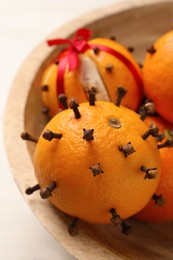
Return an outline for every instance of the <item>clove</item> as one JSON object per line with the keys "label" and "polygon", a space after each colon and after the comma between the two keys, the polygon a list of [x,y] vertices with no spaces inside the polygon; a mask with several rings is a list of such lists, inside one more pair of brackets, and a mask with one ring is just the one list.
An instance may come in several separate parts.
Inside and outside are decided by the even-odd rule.
{"label": "clove", "polygon": [[29,195],[30,195],[34,192],[40,189],[40,185],[38,184],[35,185],[31,187],[28,187],[25,191],[26,194]]}
{"label": "clove", "polygon": [[118,86],[117,88],[116,95],[117,93],[117,98],[115,104],[115,105],[119,107],[122,99],[125,95],[127,92],[127,91],[124,87],[120,86]]}
{"label": "clove", "polygon": [[40,195],[42,199],[46,199],[52,195],[52,191],[57,187],[56,183],[54,181],[46,187],[45,188],[41,188],[40,193]]}
{"label": "clove", "polygon": [[144,177],[144,179],[155,179],[157,177],[158,173],[158,172],[157,168],[148,168],[144,166],[141,166],[141,171],[142,171],[146,173]]}
{"label": "clove", "polygon": [[114,224],[114,225],[121,224],[123,220],[120,216],[121,215],[118,215],[115,209],[116,208],[112,208],[110,211],[110,212],[112,215],[111,219],[110,217],[110,222]]}
{"label": "clove", "polygon": [[92,106],[96,105],[95,104],[96,99],[96,95],[98,92],[98,91],[95,87],[91,87],[91,89],[88,89],[86,90],[89,96],[89,104]]}
{"label": "clove", "polygon": [[36,143],[38,142],[38,139],[32,136],[27,132],[22,132],[20,136],[22,139],[23,140],[30,141]]}
{"label": "clove", "polygon": [[59,95],[58,98],[62,105],[63,105],[64,109],[68,109],[67,98],[67,96],[66,95],[62,93],[62,94]]}
{"label": "clove", "polygon": [[126,145],[122,146],[120,146],[118,147],[121,152],[123,152],[125,157],[127,157],[135,152],[136,152],[136,151],[132,145],[131,146],[131,142],[127,143]]}
{"label": "clove", "polygon": [[154,103],[150,101],[149,101],[143,105],[140,110],[141,110],[140,112],[141,114],[140,118],[143,122],[147,116],[150,115],[154,115],[155,113],[156,112]]}
{"label": "clove", "polygon": [[153,45],[151,46],[148,48],[147,47],[147,52],[151,54],[154,54],[156,51],[155,47]]}
{"label": "clove", "polygon": [[111,64],[107,64],[106,69],[107,72],[112,73],[114,66]]}
{"label": "clove", "polygon": [[155,202],[156,205],[160,207],[162,207],[165,203],[166,202],[163,196],[161,195],[154,194],[152,197],[152,198]]}
{"label": "clove", "polygon": [[99,54],[100,50],[99,48],[95,46],[93,49],[94,54],[97,55]]}
{"label": "clove", "polygon": [[68,227],[68,231],[71,236],[73,236],[77,234],[77,224],[79,220],[79,218],[75,217],[74,217],[72,221]]}
{"label": "clove", "polygon": [[104,172],[100,166],[100,163],[98,163],[94,165],[89,168],[92,172],[94,177],[97,175],[102,174],[100,173],[104,173]]}
{"label": "clove", "polygon": [[78,101],[78,100],[74,98],[70,100],[69,105],[70,108],[74,110],[73,111],[75,115],[76,119],[78,119],[82,116],[81,115],[78,109],[79,106]]}
{"label": "clove", "polygon": [[53,139],[60,139],[62,136],[62,134],[54,133],[51,131],[47,129],[47,130],[44,131],[42,135],[43,138],[49,141],[51,141]]}
{"label": "clove", "polygon": [[83,139],[88,140],[86,141],[94,140],[93,134],[94,130],[95,129],[88,129],[90,130],[83,129],[84,135],[83,134]]}
{"label": "clove", "polygon": [[125,220],[122,220],[121,224],[122,230],[121,232],[126,235],[128,235],[132,233],[132,227],[131,226],[127,224]]}
{"label": "clove", "polygon": [[42,91],[47,92],[49,89],[48,85],[43,85],[41,88]]}
{"label": "clove", "polygon": [[166,140],[164,143],[160,144],[157,145],[158,149],[165,148],[169,148],[173,147],[173,140]]}
{"label": "clove", "polygon": [[150,135],[154,137],[157,137],[159,130],[157,126],[155,125],[157,124],[151,123],[149,127],[150,127],[149,130],[146,131],[142,136],[143,140],[146,140]]}

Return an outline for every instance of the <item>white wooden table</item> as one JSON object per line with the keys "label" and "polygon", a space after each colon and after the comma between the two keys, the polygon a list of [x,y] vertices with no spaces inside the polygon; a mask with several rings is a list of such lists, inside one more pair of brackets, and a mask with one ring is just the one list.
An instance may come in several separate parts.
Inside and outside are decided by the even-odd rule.
{"label": "white wooden table", "polygon": [[79,16],[83,13],[87,12],[111,3],[119,2],[121,0],[89,0],[85,1],[77,0],[32,0],[28,1],[16,0],[0,0],[0,259],[5,260],[36,260],[57,259],[75,259],[70,254],[55,241],[39,223],[23,199],[14,181],[8,164],[3,141],[3,116],[6,102],[13,79],[18,69],[22,62],[35,46],[45,39],[47,35],[62,25]]}

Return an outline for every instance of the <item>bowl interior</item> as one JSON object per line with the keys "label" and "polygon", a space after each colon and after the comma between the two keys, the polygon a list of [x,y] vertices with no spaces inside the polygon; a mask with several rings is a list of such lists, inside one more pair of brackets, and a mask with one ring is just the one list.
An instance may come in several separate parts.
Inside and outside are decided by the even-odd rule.
{"label": "bowl interior", "polygon": [[[59,241],[76,256],[82,259],[111,259],[165,259],[173,259],[173,223],[160,224],[144,223],[131,219],[129,221],[133,227],[133,234],[129,236],[125,236],[121,234],[119,228],[111,225],[96,225],[79,222],[79,233],[77,237],[68,237],[61,233],[66,232],[66,225],[70,220],[70,218],[56,209],[47,202],[42,202],[35,196],[31,203],[32,210],[36,212],[36,205],[33,200],[37,199],[37,205],[45,211],[47,206],[47,212],[44,217],[37,212],[38,217],[55,238]],[[152,45],[155,40],[164,33],[170,30],[173,23],[173,2],[160,3],[137,7],[113,14],[91,22],[86,23],[85,27],[90,28],[93,32],[93,37],[108,37],[115,36],[118,41],[127,47],[132,46],[135,48],[134,55],[139,62],[142,64],[146,53],[146,48]],[[44,126],[48,120],[47,116],[41,112],[42,104],[40,92],[40,79],[45,68],[52,58],[59,50],[59,47],[47,55],[46,59],[42,61],[30,88],[25,108],[25,130],[38,137]],[[33,144],[28,143],[27,146],[31,159],[33,154],[34,148]],[[57,231],[59,224],[63,230]],[[72,36],[67,34],[67,38]],[[90,255],[91,251],[95,254]]]}

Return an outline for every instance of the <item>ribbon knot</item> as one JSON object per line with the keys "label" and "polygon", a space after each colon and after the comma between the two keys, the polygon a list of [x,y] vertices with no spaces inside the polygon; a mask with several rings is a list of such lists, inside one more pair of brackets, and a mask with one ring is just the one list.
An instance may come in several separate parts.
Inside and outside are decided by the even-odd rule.
{"label": "ribbon knot", "polygon": [[87,50],[92,48],[91,47],[87,42],[91,35],[92,34],[90,30],[85,28],[80,28],[82,29],[77,30],[73,39],[72,40],[68,39],[64,39],[60,38],[61,39],[55,39],[47,41],[47,42],[49,46],[65,44],[69,44],[69,47],[65,49],[67,54],[63,59],[69,64],[69,69],[70,71],[75,69],[78,65],[79,63],[79,59],[78,55],[79,53],[83,53]]}

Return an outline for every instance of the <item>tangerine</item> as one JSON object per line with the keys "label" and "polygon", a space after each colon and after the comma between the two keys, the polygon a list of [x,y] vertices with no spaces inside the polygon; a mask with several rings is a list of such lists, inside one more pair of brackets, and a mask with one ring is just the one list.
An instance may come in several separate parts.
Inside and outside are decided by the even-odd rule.
{"label": "tangerine", "polygon": [[[154,137],[157,133],[157,127],[150,127],[140,119],[139,115],[127,108],[120,105],[116,105],[110,102],[102,101],[86,102],[79,105],[75,98],[69,102],[70,108],[64,110],[51,119],[44,129],[37,143],[34,155],[34,164],[35,174],[41,189],[41,193],[42,198],[48,198],[57,208],[70,215],[88,222],[97,223],[118,223],[133,215],[145,206],[153,195],[158,185],[160,177],[160,157],[156,141]],[[146,173],[151,169],[154,175]]]}
{"label": "tangerine", "polygon": [[147,97],[152,100],[156,107],[157,112],[165,119],[171,123],[173,123],[173,101],[172,103],[173,97],[172,85],[173,77],[173,71],[172,67],[173,61],[173,31],[170,31],[159,38],[149,50],[144,61],[143,69],[142,71],[143,75],[144,87],[144,91]]}
{"label": "tangerine", "polygon": [[[122,102],[123,105],[128,107],[133,110],[137,110],[140,104],[142,97],[143,86],[141,72],[138,64],[129,50],[117,42],[110,39],[100,38],[88,41],[91,46],[97,46],[99,47],[93,47],[85,52],[78,54],[79,64],[74,70],[70,70],[67,62],[63,72],[58,68],[62,58],[68,54],[68,50],[60,53],[48,66],[43,73],[41,82],[42,88],[42,96],[44,105],[48,108],[50,117],[53,117],[57,112],[60,106],[57,98],[59,94],[64,93],[70,98],[77,97],[80,103],[88,100],[88,96],[85,89],[95,86],[98,90],[98,94],[97,96],[98,100],[115,101],[117,87],[120,85],[124,86],[128,91],[128,93]],[[118,52],[119,57],[109,53],[107,49],[111,50],[113,52]],[[106,51],[100,50],[100,46],[104,47]],[[61,75],[61,80],[59,80],[59,72]]]}
{"label": "tangerine", "polygon": [[[161,163],[161,169],[162,173],[158,188],[157,189],[156,193],[159,196],[163,195],[163,196],[165,200],[165,204],[161,207],[157,206],[153,199],[151,200],[147,206],[135,216],[137,218],[146,221],[152,221],[156,222],[171,221],[173,220],[173,175],[172,164],[173,152],[173,148],[168,148],[170,149],[163,148],[165,149],[160,149]],[[147,117],[146,120],[147,123],[155,122],[158,126],[160,130],[160,134],[164,134],[165,137],[162,142],[162,143],[166,140],[164,139],[173,140],[173,125],[170,124],[163,119],[159,117]]]}

